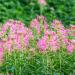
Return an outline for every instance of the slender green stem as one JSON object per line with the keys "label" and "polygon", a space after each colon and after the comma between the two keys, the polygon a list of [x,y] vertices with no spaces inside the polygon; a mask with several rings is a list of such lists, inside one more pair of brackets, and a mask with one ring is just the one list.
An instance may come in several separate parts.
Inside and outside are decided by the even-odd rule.
{"label": "slender green stem", "polygon": [[47,74],[46,75],[48,74],[48,61],[49,63],[48,58],[48,54],[46,52],[47,62]]}
{"label": "slender green stem", "polygon": [[[5,54],[6,62],[8,58],[8,55],[7,50]],[[8,71],[7,64],[6,65],[6,75],[8,75]]]}
{"label": "slender green stem", "polygon": [[51,75],[53,75],[53,71],[51,70],[53,70],[53,66],[52,61],[53,63],[51,56],[51,52],[50,55],[47,55],[51,57],[49,57],[50,63],[51,68],[50,66],[51,71]]}
{"label": "slender green stem", "polygon": [[40,15],[42,15],[42,6],[40,4]]}
{"label": "slender green stem", "polygon": [[61,59],[61,53],[59,51],[59,57],[60,69],[60,75],[61,75],[61,61],[62,57]]}
{"label": "slender green stem", "polygon": [[40,3],[40,15],[43,15],[44,5],[41,5]]}
{"label": "slender green stem", "polygon": [[15,67],[15,75],[17,75],[17,67],[16,56],[16,52],[14,50],[15,59],[14,57],[15,61],[14,65]]}
{"label": "slender green stem", "polygon": [[20,69],[19,74],[21,75],[21,69],[22,71],[21,65],[21,61],[22,59],[21,54],[23,53],[20,53]]}

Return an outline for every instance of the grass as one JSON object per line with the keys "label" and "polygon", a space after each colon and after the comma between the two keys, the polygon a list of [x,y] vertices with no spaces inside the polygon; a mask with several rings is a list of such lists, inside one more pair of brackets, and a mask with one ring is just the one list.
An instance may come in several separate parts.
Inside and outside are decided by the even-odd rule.
{"label": "grass", "polygon": [[75,52],[71,54],[68,54],[65,49],[61,49],[63,50],[60,50],[56,52],[51,52],[49,51],[45,53],[42,53],[37,50],[34,52],[27,50],[21,51],[15,50],[11,53],[6,52],[5,54],[5,58],[3,63],[1,72],[6,73],[4,74],[8,75],[8,73],[12,73],[14,75],[74,75],[75,73]]}

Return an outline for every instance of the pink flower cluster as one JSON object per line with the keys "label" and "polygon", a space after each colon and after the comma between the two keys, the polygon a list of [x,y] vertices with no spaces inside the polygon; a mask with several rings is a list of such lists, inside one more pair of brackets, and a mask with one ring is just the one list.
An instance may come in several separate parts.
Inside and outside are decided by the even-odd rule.
{"label": "pink flower cluster", "polygon": [[[44,16],[37,16],[36,18],[31,21],[30,26],[31,27],[25,27],[23,23],[19,21],[13,20],[9,20],[5,23],[1,29],[0,34],[0,61],[3,57],[3,53],[5,50],[9,50],[7,51],[11,52],[16,49],[19,50],[29,49],[31,48],[30,44],[30,40],[34,40],[36,41],[36,45],[35,49],[37,46],[38,50],[42,51],[46,51],[48,50],[57,52],[56,51],[61,49],[59,48],[66,48],[69,53],[72,53],[74,51],[75,47],[74,48],[75,44],[75,40],[73,38],[72,40],[68,39],[69,34],[68,31],[70,31],[75,28],[73,25],[70,30],[67,30],[59,20],[54,20],[52,23],[52,28],[49,28],[49,25],[48,25]],[[34,35],[33,29],[37,30],[36,31],[36,35],[35,33]],[[37,36],[35,40],[35,37],[37,34],[38,38]]]}
{"label": "pink flower cluster", "polygon": [[[53,28],[56,30],[60,44],[62,46],[66,48],[68,52],[72,53],[74,50],[75,49],[74,45],[75,43],[73,38],[73,42],[72,39],[68,39],[69,35],[70,37],[72,33],[73,35],[72,30],[72,29],[66,29],[62,23],[58,20],[54,20],[52,24]],[[75,26],[73,26],[73,29],[74,29]],[[70,36],[69,34],[70,32]],[[72,28],[72,27],[71,26],[71,28]]]}
{"label": "pink flower cluster", "polygon": [[38,2],[42,5],[46,5],[46,0],[38,0]]}
{"label": "pink flower cluster", "polygon": [[[22,50],[20,49],[27,48],[29,45],[29,40],[32,39],[33,39],[33,37],[32,30],[30,28],[24,27],[24,24],[22,22],[14,20],[10,20],[6,22],[2,28],[0,32],[0,39],[1,37],[0,42],[0,60],[3,56],[1,55],[3,55],[3,51],[8,50],[10,52],[11,52],[15,49]],[[8,32],[8,30],[9,30],[9,31]]]}
{"label": "pink flower cluster", "polygon": [[[67,29],[65,28],[61,22],[62,21],[56,20],[55,19],[52,23],[52,26],[53,30],[51,29],[49,29],[49,27],[45,19],[45,17],[41,16],[41,18],[39,17],[35,18],[37,19],[32,20],[30,26],[31,28],[35,28],[36,32],[37,30],[38,35],[41,35],[41,31],[45,32],[44,33],[44,34],[41,39],[40,37],[39,40],[37,42],[37,48],[38,46],[39,50],[46,51],[46,50],[55,51],[59,50],[61,48],[65,48],[69,51],[67,52],[71,52],[70,53],[74,51],[74,44],[70,41],[72,40],[68,39],[69,34],[68,33]],[[42,26],[40,23],[41,19],[42,21]],[[70,45],[70,49],[69,47]]]}

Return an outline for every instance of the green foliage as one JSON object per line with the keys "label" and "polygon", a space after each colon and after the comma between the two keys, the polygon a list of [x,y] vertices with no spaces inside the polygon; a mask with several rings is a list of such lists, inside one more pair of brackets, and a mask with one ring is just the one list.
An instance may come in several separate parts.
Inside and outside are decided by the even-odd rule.
{"label": "green foliage", "polygon": [[[17,19],[22,21],[27,25],[29,25],[31,20],[36,16],[40,14],[40,8],[38,2],[37,4],[37,0],[0,0],[0,22],[4,22],[9,19]],[[50,22],[54,19],[58,19],[62,21],[63,21],[63,22],[66,26],[70,24],[75,24],[75,20],[74,22],[75,18],[75,0],[47,0],[47,4],[44,8],[44,12],[43,10],[42,15],[46,16],[48,23],[52,23]]]}
{"label": "green foliage", "polygon": [[73,14],[75,11],[74,12],[75,8],[75,0],[51,0],[53,1],[49,0],[48,1],[50,2],[48,2],[50,7],[51,7],[55,10],[52,12],[55,12],[56,17],[64,22],[64,24],[70,24],[73,23],[71,24],[75,23],[74,21],[75,19],[75,15]]}
{"label": "green foliage", "polygon": [[16,51],[16,50],[11,53],[13,54],[8,53],[10,54],[6,53],[5,56],[5,62],[4,60],[2,71],[6,73],[4,74],[9,73],[13,73],[15,75],[71,75],[75,74],[75,59],[74,55],[75,57],[75,52],[72,54],[66,54],[68,53],[64,50],[66,49],[63,49],[59,51],[54,53],[55,52],[50,52],[50,51],[46,53],[44,53],[44,54],[37,51],[35,53],[27,50],[28,51]]}

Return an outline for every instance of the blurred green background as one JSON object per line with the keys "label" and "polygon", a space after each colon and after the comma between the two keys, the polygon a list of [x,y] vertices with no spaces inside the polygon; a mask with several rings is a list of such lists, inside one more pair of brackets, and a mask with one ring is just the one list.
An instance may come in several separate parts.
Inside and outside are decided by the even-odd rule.
{"label": "blurred green background", "polygon": [[[6,20],[11,19],[15,19],[20,20],[26,24],[27,26],[31,23],[29,22],[38,15],[40,15],[40,8],[38,3],[37,0],[0,0],[0,23],[4,23]],[[67,26],[71,24],[75,24],[75,0],[45,0],[47,1],[47,5],[44,7],[44,11],[43,11],[42,15],[46,16],[46,18],[49,24],[50,23],[51,23],[53,19],[57,19],[61,20],[64,24],[66,26]]]}

